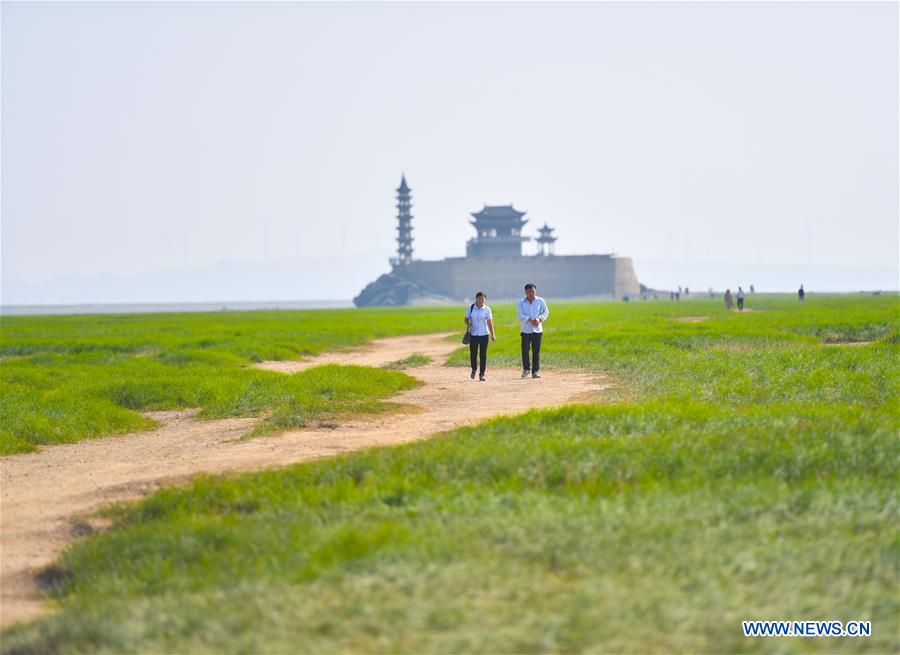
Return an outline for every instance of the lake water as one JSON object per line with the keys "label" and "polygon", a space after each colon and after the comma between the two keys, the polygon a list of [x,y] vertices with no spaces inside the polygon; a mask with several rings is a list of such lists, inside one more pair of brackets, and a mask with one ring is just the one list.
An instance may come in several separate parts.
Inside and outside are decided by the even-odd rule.
{"label": "lake water", "polygon": [[262,301],[228,302],[178,303],[105,304],[60,305],[8,305],[0,306],[0,315],[5,316],[38,315],[103,314],[164,313],[173,312],[197,312],[244,311],[285,309],[287,310],[353,308],[353,303],[349,300],[319,300],[317,301]]}

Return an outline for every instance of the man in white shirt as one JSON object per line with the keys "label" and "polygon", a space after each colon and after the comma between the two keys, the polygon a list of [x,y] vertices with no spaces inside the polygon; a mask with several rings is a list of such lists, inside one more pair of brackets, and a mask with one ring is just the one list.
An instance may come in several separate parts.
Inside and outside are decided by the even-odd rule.
{"label": "man in white shirt", "polygon": [[[546,303],[543,298],[536,296],[536,285],[528,282],[525,286],[525,297],[519,301],[517,308],[517,315],[521,325],[521,344],[523,368],[522,378],[526,378],[530,374],[532,378],[540,378],[540,353],[543,329],[542,325],[549,316],[549,311]],[[529,349],[531,353],[531,361],[529,361]]]}

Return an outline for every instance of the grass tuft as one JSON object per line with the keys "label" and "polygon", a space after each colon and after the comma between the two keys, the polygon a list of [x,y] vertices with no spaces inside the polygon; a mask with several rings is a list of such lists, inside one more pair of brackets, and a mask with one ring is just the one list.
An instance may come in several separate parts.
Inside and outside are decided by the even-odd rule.
{"label": "grass tuft", "polygon": [[389,363],[381,367],[387,370],[404,370],[409,368],[425,366],[431,363],[432,359],[425,355],[419,353],[415,353],[409,356]]}

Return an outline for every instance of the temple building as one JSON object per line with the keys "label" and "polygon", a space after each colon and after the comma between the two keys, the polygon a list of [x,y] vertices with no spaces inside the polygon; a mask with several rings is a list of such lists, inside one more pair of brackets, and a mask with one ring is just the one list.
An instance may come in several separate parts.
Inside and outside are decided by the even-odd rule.
{"label": "temple building", "polygon": [[486,258],[493,257],[522,257],[522,243],[530,238],[521,236],[521,228],[529,221],[521,219],[525,214],[514,209],[512,205],[502,206],[485,206],[480,212],[470,214],[476,219],[470,222],[475,228],[478,236],[469,240],[466,245],[466,256]]}
{"label": "temple building", "polygon": [[524,283],[535,282],[540,294],[550,298],[600,298],[619,299],[639,296],[640,287],[630,258],[606,254],[578,255],[555,255],[554,249],[557,238],[546,222],[538,231],[536,255],[522,255],[522,244],[532,239],[521,232],[527,222],[526,213],[515,209],[512,205],[484,206],[480,211],[472,213],[470,222],[477,234],[466,243],[466,256],[433,261],[415,260],[413,254],[411,189],[403,175],[397,190],[397,254],[389,260],[392,270],[365,287],[353,301],[358,306],[413,305],[459,303],[472,299],[476,290],[484,290],[492,301],[517,299],[522,296]]}

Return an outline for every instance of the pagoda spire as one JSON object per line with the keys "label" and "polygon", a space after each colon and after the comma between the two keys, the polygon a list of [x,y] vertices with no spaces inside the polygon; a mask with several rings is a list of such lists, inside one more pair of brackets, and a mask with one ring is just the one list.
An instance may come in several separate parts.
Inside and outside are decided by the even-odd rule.
{"label": "pagoda spire", "polygon": [[407,183],[403,173],[400,185],[396,190],[397,194],[397,218],[398,222],[397,231],[397,256],[391,259],[391,265],[395,268],[408,265],[412,262],[413,244],[411,221],[413,217],[411,213],[411,190]]}

